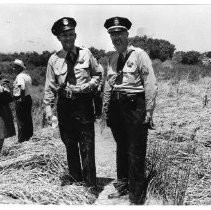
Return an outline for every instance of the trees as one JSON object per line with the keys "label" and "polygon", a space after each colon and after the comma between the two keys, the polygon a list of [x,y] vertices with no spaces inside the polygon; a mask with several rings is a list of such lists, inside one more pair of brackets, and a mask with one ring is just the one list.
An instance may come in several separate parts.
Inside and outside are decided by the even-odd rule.
{"label": "trees", "polygon": [[206,56],[209,58],[211,58],[211,51],[207,52],[206,51]]}
{"label": "trees", "polygon": [[100,49],[100,50],[97,49],[93,47],[90,47],[89,49],[95,58],[98,60],[101,58],[106,56],[105,50]]}
{"label": "trees", "polygon": [[139,47],[146,51],[149,55],[151,59],[159,59],[162,61],[164,61],[172,58],[175,50],[175,45],[174,45],[169,42],[165,40],[159,39],[155,39],[149,38],[146,36],[141,37],[137,36],[135,37],[133,37],[129,38],[129,44],[130,44],[136,47]]}
{"label": "trees", "polygon": [[185,52],[182,57],[181,63],[184,64],[188,64],[192,65],[200,63],[199,62],[199,58],[201,54],[199,52],[195,51],[187,51],[189,52]]}

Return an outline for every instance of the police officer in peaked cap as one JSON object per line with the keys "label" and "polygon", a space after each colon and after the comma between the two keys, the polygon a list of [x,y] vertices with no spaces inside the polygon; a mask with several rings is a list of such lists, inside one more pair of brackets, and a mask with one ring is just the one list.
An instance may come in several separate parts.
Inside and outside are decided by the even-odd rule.
{"label": "police officer in peaked cap", "polygon": [[68,168],[69,168],[69,175],[67,180],[66,178],[62,184],[63,186],[68,179],[69,183],[84,183],[90,187],[94,187],[96,184],[95,149],[94,113],[93,100],[94,91],[97,89],[101,82],[101,72],[102,70],[89,50],[90,49],[75,46],[76,35],[75,28],[77,24],[73,17],[63,17],[55,22],[52,27],[52,32],[57,38],[62,45],[62,49],[52,55],[49,59],[47,67],[45,87],[44,98],[44,103],[46,107],[46,115],[50,123],[51,122],[52,116],[52,108],[55,104],[55,99],[58,95],[57,106],[58,124],[61,138],[66,148]]}
{"label": "police officer in peaked cap", "polygon": [[129,45],[128,37],[129,33],[128,30],[131,28],[132,24],[129,19],[122,17],[114,17],[106,20],[104,26],[109,34],[112,42],[116,50],[109,58],[107,73],[107,80],[104,92],[103,112],[107,122],[107,124],[111,129],[112,133],[117,145],[116,157],[117,165],[117,180],[114,184],[117,191],[109,195],[109,198],[114,198],[123,196],[129,193],[129,199],[132,204],[144,204],[146,194],[145,163],[148,129],[152,127],[152,116],[155,105],[155,101],[157,90],[156,80],[152,66],[151,60],[147,54],[143,49]]}

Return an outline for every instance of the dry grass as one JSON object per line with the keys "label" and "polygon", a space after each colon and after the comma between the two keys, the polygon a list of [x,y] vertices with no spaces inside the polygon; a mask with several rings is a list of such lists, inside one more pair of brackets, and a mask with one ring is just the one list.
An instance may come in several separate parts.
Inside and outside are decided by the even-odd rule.
{"label": "dry grass", "polygon": [[211,157],[209,154],[211,145],[210,136],[211,138],[210,129],[211,120],[210,122],[210,104],[208,103],[206,107],[203,107],[203,100],[205,92],[210,100],[211,94],[208,88],[210,83],[210,79],[205,78],[196,83],[189,83],[186,81],[179,81],[178,83],[170,82],[163,82],[159,83],[159,89],[158,104],[154,116],[157,127],[155,131],[150,132],[148,145],[147,166],[146,175],[151,177],[148,184],[147,202],[148,204],[156,202],[162,204],[184,205],[197,204],[210,204],[211,200],[209,195],[211,186],[211,178],[210,165]]}
{"label": "dry grass", "polygon": [[53,137],[52,131],[48,129],[43,129],[39,134],[29,141],[21,144],[11,143],[9,145],[7,141],[1,156],[0,169],[0,195],[7,199],[9,204],[15,200],[19,203],[23,203],[28,204],[32,203],[36,204],[85,204],[92,203],[96,199],[93,194],[89,193],[89,189],[82,186],[72,185],[67,185],[61,188],[61,176],[67,174],[66,155],[64,147],[61,141],[54,137],[58,137],[56,132]]}
{"label": "dry grass", "polygon": [[[159,91],[156,109],[154,115],[154,121],[156,125],[156,130],[150,131],[149,136],[146,167],[146,174],[148,178],[147,204],[197,205],[202,204],[211,204],[211,157],[210,153],[211,145],[211,134],[210,130],[211,124],[211,104],[210,100],[211,96],[211,85],[210,78],[204,78],[195,83],[191,83],[186,80],[176,80],[163,82],[159,82]],[[1,156],[0,169],[0,197],[4,196],[5,200],[10,199],[8,203],[15,200],[21,203],[46,204],[80,204],[91,203],[95,200],[95,196],[90,193],[86,188],[74,185],[61,187],[61,176],[67,172],[65,148],[58,136],[57,132],[47,129],[41,129],[31,141],[20,144],[15,143],[15,140],[7,140]],[[115,178],[116,174],[115,157],[115,144],[110,133],[109,129],[107,129],[103,139],[100,133],[100,129],[96,128],[96,159],[98,176],[105,177]],[[207,103],[204,107],[204,96],[207,95]],[[41,114],[37,114],[37,119],[41,120]],[[43,113],[41,107],[39,113]]]}

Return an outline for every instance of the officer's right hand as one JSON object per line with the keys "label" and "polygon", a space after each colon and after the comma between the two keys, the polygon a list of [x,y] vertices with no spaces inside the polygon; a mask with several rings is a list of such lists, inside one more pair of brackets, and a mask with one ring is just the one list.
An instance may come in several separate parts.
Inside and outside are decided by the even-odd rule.
{"label": "officer's right hand", "polygon": [[53,113],[52,114],[52,109],[50,105],[47,105],[45,109],[46,113],[46,117],[48,124],[51,124]]}

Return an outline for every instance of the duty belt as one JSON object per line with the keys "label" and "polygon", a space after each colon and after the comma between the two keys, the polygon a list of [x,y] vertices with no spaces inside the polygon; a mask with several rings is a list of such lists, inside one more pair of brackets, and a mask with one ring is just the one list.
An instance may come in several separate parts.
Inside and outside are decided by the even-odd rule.
{"label": "duty belt", "polygon": [[111,99],[114,100],[123,100],[134,99],[139,96],[143,96],[144,94],[144,92],[138,93],[129,93],[117,91],[113,91],[112,94]]}
{"label": "duty belt", "polygon": [[76,92],[61,90],[59,93],[59,98],[71,100],[74,100],[80,98],[89,98],[93,96],[93,93],[92,92],[84,93],[80,92]]}

